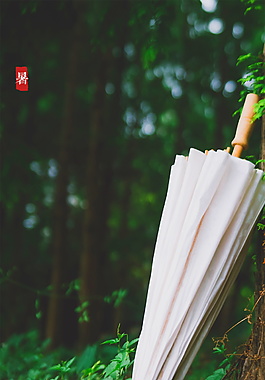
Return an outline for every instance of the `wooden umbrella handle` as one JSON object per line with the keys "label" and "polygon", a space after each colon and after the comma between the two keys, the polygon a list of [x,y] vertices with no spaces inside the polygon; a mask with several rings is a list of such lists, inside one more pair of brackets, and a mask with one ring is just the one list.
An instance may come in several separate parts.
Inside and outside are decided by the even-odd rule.
{"label": "wooden umbrella handle", "polygon": [[241,156],[243,149],[247,149],[249,137],[252,131],[253,123],[252,119],[254,114],[254,106],[259,100],[258,95],[254,94],[248,94],[246,98],[240,118],[237,127],[235,136],[231,144],[234,148],[233,153],[232,151],[232,156],[239,157]]}

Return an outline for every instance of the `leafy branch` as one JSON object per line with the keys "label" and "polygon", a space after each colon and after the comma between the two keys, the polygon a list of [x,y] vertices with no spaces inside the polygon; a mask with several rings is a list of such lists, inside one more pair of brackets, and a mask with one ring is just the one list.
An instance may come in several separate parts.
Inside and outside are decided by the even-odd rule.
{"label": "leafy branch", "polygon": [[[253,122],[263,116],[265,109],[265,101],[264,97],[265,91],[265,84],[264,86],[265,78],[265,66],[262,54],[257,56],[250,53],[248,54],[239,56],[237,61],[237,65],[248,62],[246,69],[246,74],[237,81],[245,87],[240,93],[240,97],[239,102],[241,102],[245,99],[246,95],[250,92],[257,94],[261,98],[255,106],[255,113],[253,118]],[[234,115],[241,112],[242,108],[237,109],[234,114]]]}

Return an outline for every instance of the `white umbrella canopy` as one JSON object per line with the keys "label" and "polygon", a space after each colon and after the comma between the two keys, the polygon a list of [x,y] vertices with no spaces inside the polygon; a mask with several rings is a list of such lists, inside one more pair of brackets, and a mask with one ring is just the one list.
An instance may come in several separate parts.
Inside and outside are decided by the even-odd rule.
{"label": "white umbrella canopy", "polygon": [[143,323],[142,329],[136,353],[132,380],[159,380],[184,379],[193,359],[221,308],[231,286],[237,275],[244,258],[247,239],[264,204],[265,196],[265,183],[262,179],[263,171],[255,169],[252,163],[233,156],[224,151],[210,151],[207,155],[195,149],[191,149],[188,158],[179,155],[171,169],[167,195],[161,220],[155,249]]}

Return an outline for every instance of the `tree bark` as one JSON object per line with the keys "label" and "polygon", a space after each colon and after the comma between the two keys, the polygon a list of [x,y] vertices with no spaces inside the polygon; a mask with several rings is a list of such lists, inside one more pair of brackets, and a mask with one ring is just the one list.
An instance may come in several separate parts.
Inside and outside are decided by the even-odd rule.
{"label": "tree bark", "polygon": [[238,362],[239,373],[237,379],[240,380],[260,380],[265,379],[265,303],[265,264],[264,266],[265,253],[264,249],[265,245],[265,240],[264,231],[261,231],[259,238],[259,244],[260,248],[257,257],[256,293],[256,301],[257,305],[255,311],[255,320],[251,335],[246,345],[243,353]]}
{"label": "tree bark", "polygon": [[[257,271],[255,281],[255,317],[251,334],[249,339],[244,347],[244,351],[229,373],[223,378],[226,379],[234,378],[234,372],[237,371],[237,380],[265,380],[265,230],[261,230],[258,232],[257,253],[256,257],[257,267]],[[262,118],[261,137],[261,160],[265,160],[265,113]],[[263,161],[260,166],[263,171],[265,170],[265,162]],[[264,46],[263,60],[265,60],[265,44]]]}
{"label": "tree bark", "polygon": [[70,159],[70,146],[74,128],[74,114],[75,92],[79,57],[80,47],[80,15],[76,21],[72,35],[69,49],[66,73],[66,84],[62,124],[58,161],[59,167],[55,193],[54,214],[53,242],[51,280],[51,294],[48,305],[46,328],[46,338],[50,338],[51,342],[49,348],[55,347],[62,343],[63,331],[62,332],[63,304],[63,299],[62,286],[64,279],[67,245],[67,219],[68,215],[67,196],[67,190]]}
{"label": "tree bark", "polygon": [[[260,230],[258,238],[257,263],[256,286],[256,301],[257,303],[255,316],[255,320],[250,338],[243,359],[242,371],[239,377],[240,380],[260,380],[265,379],[265,230]],[[262,118],[261,137],[261,159],[265,160],[265,113]],[[265,163],[261,161],[261,169],[265,171]],[[265,63],[265,46],[264,44],[263,59]]]}
{"label": "tree bark", "polygon": [[[260,230],[258,238],[257,263],[256,286],[256,300],[257,304],[255,312],[255,320],[250,338],[245,351],[241,360],[243,360],[242,371],[239,377],[239,380],[260,380],[265,379],[265,230]],[[262,120],[261,147],[261,159],[265,160],[265,115],[263,115]],[[263,171],[265,168],[264,162],[261,162],[261,167]]]}
{"label": "tree bark", "polygon": [[[97,286],[98,282],[98,277],[101,272],[99,269],[100,262],[103,266],[102,259],[99,255],[100,248],[105,238],[104,233],[101,229],[102,214],[100,208],[99,191],[101,194],[100,187],[100,162],[96,160],[100,159],[100,138],[103,128],[103,117],[105,106],[105,97],[106,71],[105,62],[101,62],[100,68],[97,79],[97,93],[96,91],[94,106],[91,113],[90,129],[91,127],[86,178],[87,180],[87,205],[84,217],[83,244],[83,250],[80,261],[80,303],[89,302],[91,306],[90,308],[85,308],[89,315],[89,324],[85,321],[80,322],[79,327],[79,346],[81,347],[97,338],[98,333],[98,329],[95,324],[98,320],[99,316],[94,314],[98,307],[94,299],[92,302],[92,297],[99,297]],[[94,312],[92,317],[91,312],[91,307]]]}
{"label": "tree bark", "polygon": [[[111,273],[109,273],[107,252],[108,232],[108,221],[112,196],[113,170],[113,165],[115,161],[117,137],[120,132],[119,126],[121,113],[120,108],[121,84],[124,67],[124,34],[126,2],[118,3],[122,7],[117,9],[113,20],[113,4],[108,10],[102,29],[102,33],[108,29],[110,23],[115,25],[117,34],[119,39],[117,44],[120,49],[120,58],[115,58],[112,54],[113,46],[108,47],[103,51],[99,50],[95,61],[99,63],[96,75],[96,91],[93,106],[91,110],[90,129],[90,138],[89,142],[86,179],[87,197],[87,207],[85,211],[83,237],[83,249],[80,261],[80,303],[89,302],[89,306],[85,307],[88,314],[89,322],[83,321],[79,322],[79,344],[80,349],[89,343],[93,343],[99,339],[104,330],[103,298],[110,293],[112,285]],[[110,75],[114,75],[113,81],[115,92],[112,96],[112,101],[107,99],[105,88]]]}

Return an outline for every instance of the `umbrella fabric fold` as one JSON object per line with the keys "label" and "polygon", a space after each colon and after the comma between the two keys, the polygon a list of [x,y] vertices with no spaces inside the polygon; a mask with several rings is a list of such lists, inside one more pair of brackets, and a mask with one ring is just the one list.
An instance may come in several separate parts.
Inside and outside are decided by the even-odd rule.
{"label": "umbrella fabric fold", "polygon": [[182,156],[176,156],[176,160],[171,169],[167,195],[162,215],[155,249],[142,329],[136,353],[132,380],[169,380],[174,378],[179,380],[184,379],[189,367],[203,340],[219,312],[244,259],[247,239],[264,204],[265,194],[265,181],[261,180],[263,172],[254,168],[252,163],[232,156],[223,151],[210,151],[208,155],[191,148],[188,159]]}

